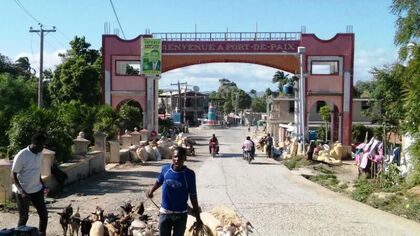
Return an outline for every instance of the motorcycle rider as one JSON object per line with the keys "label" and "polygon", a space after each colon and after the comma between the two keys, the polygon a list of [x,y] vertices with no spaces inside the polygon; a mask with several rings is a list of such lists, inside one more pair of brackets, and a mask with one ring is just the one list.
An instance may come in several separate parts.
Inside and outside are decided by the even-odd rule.
{"label": "motorcycle rider", "polygon": [[216,138],[215,134],[213,134],[209,142],[209,153],[211,154],[212,143],[215,143],[216,145],[216,154],[220,153],[219,152],[219,143],[217,137]]}
{"label": "motorcycle rider", "polygon": [[246,152],[249,152],[251,155],[252,160],[254,158],[253,151],[255,150],[254,145],[254,144],[251,139],[250,136],[247,136],[246,139],[243,144],[242,148],[244,152],[244,156]]}

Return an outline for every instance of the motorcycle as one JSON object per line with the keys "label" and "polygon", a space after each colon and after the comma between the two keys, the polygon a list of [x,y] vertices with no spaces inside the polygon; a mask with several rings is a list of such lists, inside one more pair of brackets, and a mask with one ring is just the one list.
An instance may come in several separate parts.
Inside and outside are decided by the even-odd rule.
{"label": "motorcycle", "polygon": [[251,164],[252,158],[253,160],[252,153],[251,151],[244,151],[244,159],[249,163],[247,164]]}
{"label": "motorcycle", "polygon": [[215,142],[211,142],[210,145],[211,154],[213,158],[216,156],[217,152],[217,143]]}

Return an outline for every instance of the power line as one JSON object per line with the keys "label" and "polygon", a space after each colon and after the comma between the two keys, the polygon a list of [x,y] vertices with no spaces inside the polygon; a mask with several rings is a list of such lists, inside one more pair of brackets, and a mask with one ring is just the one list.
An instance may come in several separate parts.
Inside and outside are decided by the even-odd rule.
{"label": "power line", "polygon": [[35,21],[40,24],[42,23],[30,13],[23,5],[19,0],[15,0],[15,2],[25,13]]}
{"label": "power line", "polygon": [[115,16],[117,20],[119,27],[124,37],[125,40],[126,38],[126,37],[121,25],[117,14],[114,6],[112,0],[110,0],[111,5]]}
{"label": "power line", "polygon": [[40,37],[40,66],[39,71],[38,90],[38,107],[42,108],[43,104],[42,92],[43,92],[42,88],[43,78],[43,58],[44,38],[44,34],[47,33],[47,34],[50,32],[56,32],[55,27],[52,28],[54,29],[43,29],[43,25],[41,23],[40,25],[40,29],[38,30],[34,30],[31,26],[29,32],[34,33],[39,33]]}

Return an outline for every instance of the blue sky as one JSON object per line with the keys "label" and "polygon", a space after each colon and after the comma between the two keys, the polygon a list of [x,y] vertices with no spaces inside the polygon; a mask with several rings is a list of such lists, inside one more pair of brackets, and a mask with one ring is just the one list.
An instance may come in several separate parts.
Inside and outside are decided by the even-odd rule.
{"label": "blue sky", "polygon": [[[352,25],[356,37],[355,50],[355,81],[372,79],[369,73],[370,68],[394,62],[397,57],[397,49],[393,43],[396,17],[388,12],[391,0],[222,0],[113,0],[122,28],[127,39],[132,39],[150,29],[150,33],[165,32],[194,32],[196,26],[198,32],[255,32],[256,28],[260,32],[283,32],[300,31],[302,26],[306,26],[306,32],[316,34],[319,38],[328,39],[340,32],[345,32],[347,25]],[[57,32],[48,34],[45,39],[44,67],[52,67],[60,62],[57,54],[66,50],[69,42],[75,35],[84,36],[94,49],[99,49],[102,43],[101,36],[104,32],[104,22],[111,24],[111,32],[119,28],[109,0],[0,0],[1,5],[0,10],[0,53],[14,60],[21,56],[28,56],[36,70],[39,65],[39,35],[29,32],[29,26],[36,28],[39,20],[47,28],[57,26]],[[169,84],[179,80],[198,86],[203,90],[218,89],[218,78],[226,78],[237,83],[239,87],[247,91],[254,89],[261,91],[268,87],[276,88],[270,81],[276,69],[251,64],[216,63],[187,67],[164,73],[160,82],[160,88],[172,88]],[[19,7],[18,2],[26,9],[27,13]],[[118,34],[123,38],[121,29]]]}

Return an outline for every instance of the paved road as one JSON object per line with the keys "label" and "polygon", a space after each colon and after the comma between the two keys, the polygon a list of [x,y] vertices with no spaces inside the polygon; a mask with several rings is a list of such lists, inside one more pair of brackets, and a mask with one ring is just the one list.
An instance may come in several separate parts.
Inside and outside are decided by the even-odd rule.
{"label": "paved road", "polygon": [[200,168],[197,175],[198,181],[198,196],[203,208],[208,210],[219,204],[224,204],[233,208],[246,220],[250,221],[256,229],[256,235],[266,236],[289,235],[420,235],[420,224],[380,211],[332,192],[299,176],[292,175],[287,168],[273,160],[267,158],[261,152],[250,166],[239,156],[241,144],[246,134],[244,129],[233,128],[224,130],[210,131],[202,131],[201,136],[215,132],[221,144],[221,156],[214,159],[209,158]]}
{"label": "paved road", "polygon": [[[187,165],[196,171],[198,182],[198,198],[203,209],[209,211],[216,205],[223,204],[234,208],[245,220],[249,220],[256,228],[254,235],[265,236],[292,235],[420,235],[420,225],[416,223],[372,208],[360,203],[348,199],[321,187],[301,177],[293,175],[283,166],[273,160],[265,158],[263,154],[259,154],[251,165],[242,160],[240,147],[245,135],[245,129],[232,128],[232,129],[210,131],[191,129],[192,133],[201,145],[197,146],[198,157],[188,157]],[[134,203],[138,203],[144,196],[144,192],[150,188],[159,172],[161,164],[169,163],[169,159],[161,162],[148,162],[146,166],[138,166],[125,165],[121,167],[111,169],[106,172],[66,187],[66,191],[57,196],[57,202],[48,205],[49,215],[48,235],[62,235],[61,227],[58,222],[58,213],[67,203],[72,203],[74,207],[80,207],[82,218],[94,210],[95,206],[101,206],[107,212],[115,212],[124,200],[130,200]],[[216,132],[221,144],[221,156],[214,159],[209,156],[207,144],[211,134]],[[0,212],[0,228],[7,227],[13,227],[17,221],[17,212],[5,213]],[[146,201],[146,212],[153,215],[157,210],[150,201]],[[31,213],[29,225],[38,225],[36,213]],[[158,191],[154,200],[159,204],[160,192]],[[86,194],[81,197],[77,193]]]}

